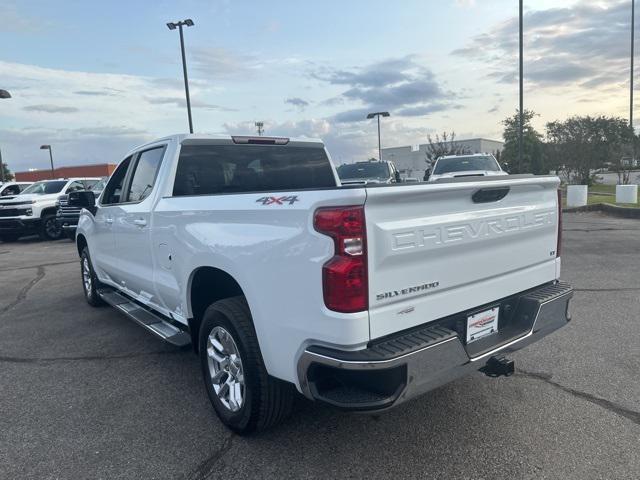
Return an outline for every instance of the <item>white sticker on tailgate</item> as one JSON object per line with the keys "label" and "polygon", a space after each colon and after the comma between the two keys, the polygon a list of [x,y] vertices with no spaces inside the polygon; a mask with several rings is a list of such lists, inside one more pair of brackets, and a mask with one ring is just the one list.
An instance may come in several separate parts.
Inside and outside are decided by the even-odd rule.
{"label": "white sticker on tailgate", "polygon": [[499,307],[494,307],[494,308],[468,316],[467,321],[467,329],[466,340],[468,344],[498,331],[498,323]]}

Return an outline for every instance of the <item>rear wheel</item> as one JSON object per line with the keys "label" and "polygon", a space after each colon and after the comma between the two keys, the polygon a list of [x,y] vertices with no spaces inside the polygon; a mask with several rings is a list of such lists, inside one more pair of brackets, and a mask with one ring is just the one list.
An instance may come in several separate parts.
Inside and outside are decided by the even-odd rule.
{"label": "rear wheel", "polygon": [[84,247],[81,254],[81,273],[83,289],[87,303],[95,307],[103,305],[104,301],[100,297],[97,292],[100,285],[92,266],[89,254],[88,247]]}
{"label": "rear wheel", "polygon": [[41,239],[49,240],[59,240],[62,236],[62,230],[61,226],[57,223],[55,214],[44,215],[41,221],[40,232]]}
{"label": "rear wheel", "polygon": [[231,429],[238,433],[243,434],[266,429],[277,424],[289,414],[292,406],[294,393],[292,385],[268,375],[259,348],[249,309],[244,297],[234,297],[216,302],[208,307],[205,312],[199,335],[199,349],[204,381],[211,402],[220,420]]}

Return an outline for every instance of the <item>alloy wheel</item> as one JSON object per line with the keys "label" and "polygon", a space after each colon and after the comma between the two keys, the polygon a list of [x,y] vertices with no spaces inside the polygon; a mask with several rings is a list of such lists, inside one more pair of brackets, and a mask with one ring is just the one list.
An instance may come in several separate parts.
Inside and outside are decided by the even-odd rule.
{"label": "alloy wheel", "polygon": [[242,408],[245,398],[246,387],[242,362],[237,345],[229,332],[221,326],[215,326],[207,338],[207,353],[209,370],[214,391],[221,403],[232,412],[237,412]]}

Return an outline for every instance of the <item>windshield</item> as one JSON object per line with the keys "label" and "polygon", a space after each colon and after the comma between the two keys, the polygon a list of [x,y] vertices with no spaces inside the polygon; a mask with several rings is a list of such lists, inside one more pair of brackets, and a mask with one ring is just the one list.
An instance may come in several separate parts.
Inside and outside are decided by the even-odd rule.
{"label": "windshield", "polygon": [[45,181],[37,182],[33,184],[27,188],[21,193],[25,194],[50,194],[59,193],[67,183],[66,179],[61,181]]}
{"label": "windshield", "polygon": [[458,156],[460,157],[444,158],[440,159],[437,161],[433,174],[441,174],[453,172],[459,172],[479,170],[488,171],[500,171],[499,167],[495,159],[491,156]]}
{"label": "windshield", "polygon": [[106,183],[107,179],[105,178],[106,179],[102,179],[93,185],[88,188],[88,190],[96,191],[100,192],[100,191],[104,190]]}
{"label": "windshield", "polygon": [[341,180],[360,179],[387,179],[391,176],[386,162],[371,162],[369,163],[365,163],[345,164],[338,167],[337,171]]}

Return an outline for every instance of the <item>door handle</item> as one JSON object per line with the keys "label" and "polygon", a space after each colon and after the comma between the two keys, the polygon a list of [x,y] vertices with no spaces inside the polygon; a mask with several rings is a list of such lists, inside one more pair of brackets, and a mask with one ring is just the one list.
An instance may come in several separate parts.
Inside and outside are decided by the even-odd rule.
{"label": "door handle", "polygon": [[143,227],[147,225],[147,221],[144,219],[135,219],[133,222],[136,226]]}
{"label": "door handle", "polygon": [[105,223],[108,224],[112,224],[113,222],[113,218],[111,217],[106,217],[105,219]]}

